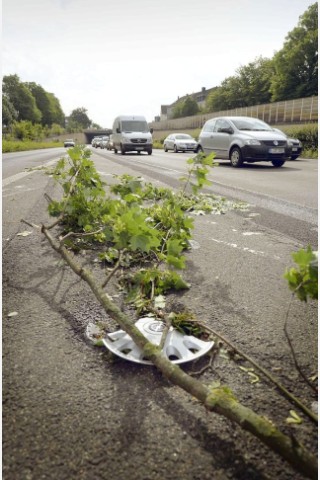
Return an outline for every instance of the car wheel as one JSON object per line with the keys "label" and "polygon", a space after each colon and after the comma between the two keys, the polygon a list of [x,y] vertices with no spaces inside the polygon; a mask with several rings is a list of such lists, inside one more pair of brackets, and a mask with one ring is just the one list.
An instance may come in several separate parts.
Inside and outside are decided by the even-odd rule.
{"label": "car wheel", "polygon": [[272,162],[273,166],[278,168],[279,167],[283,166],[285,162],[285,160],[272,160]]}
{"label": "car wheel", "polygon": [[167,152],[168,152],[168,149],[166,145],[164,145],[164,151]]}
{"label": "car wheel", "polygon": [[240,149],[238,147],[234,147],[231,151],[230,156],[230,160],[231,164],[234,168],[238,168],[242,166],[243,162],[242,154]]}
{"label": "car wheel", "polygon": [[148,150],[148,155],[151,155],[152,154],[152,150]]}
{"label": "car wheel", "polygon": [[117,154],[118,150],[114,147],[114,153]]}
{"label": "car wheel", "polygon": [[125,154],[125,150],[121,144],[120,146],[121,150],[121,154],[124,155]]}
{"label": "car wheel", "polygon": [[174,153],[178,153],[178,150],[176,145],[174,145]]}
{"label": "car wheel", "polygon": [[295,160],[300,156],[298,155],[292,155],[291,158],[291,160]]}

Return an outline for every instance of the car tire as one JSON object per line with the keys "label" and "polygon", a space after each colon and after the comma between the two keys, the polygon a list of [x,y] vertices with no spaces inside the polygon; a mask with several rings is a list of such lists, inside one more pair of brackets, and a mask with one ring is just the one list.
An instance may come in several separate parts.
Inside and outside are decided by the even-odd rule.
{"label": "car tire", "polygon": [[178,150],[176,145],[174,145],[174,153],[178,153]]}
{"label": "car tire", "polygon": [[123,156],[125,154],[125,150],[122,145],[120,145],[121,153]]}
{"label": "car tire", "polygon": [[283,166],[285,162],[285,160],[272,160],[272,163],[274,167],[278,168]]}
{"label": "car tire", "polygon": [[241,151],[239,147],[235,147],[231,150],[230,155],[230,160],[232,167],[237,168],[241,167],[243,163],[243,160]]}
{"label": "car tire", "polygon": [[117,148],[114,147],[114,152],[116,155],[118,151]]}
{"label": "car tire", "polygon": [[168,149],[166,145],[164,145],[164,152],[168,152]]}
{"label": "car tire", "polygon": [[148,155],[151,155],[152,154],[152,150],[148,150]]}
{"label": "car tire", "polygon": [[204,153],[203,148],[202,149],[201,145],[199,145],[196,150],[196,153]]}

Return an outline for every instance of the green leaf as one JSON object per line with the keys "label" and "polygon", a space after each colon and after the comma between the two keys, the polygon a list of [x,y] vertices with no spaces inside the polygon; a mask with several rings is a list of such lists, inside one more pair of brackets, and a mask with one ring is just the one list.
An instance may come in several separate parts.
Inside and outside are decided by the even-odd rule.
{"label": "green leaf", "polygon": [[181,256],[182,257],[176,257],[171,255],[167,255],[166,259],[167,263],[173,266],[178,269],[184,269],[185,267],[185,257]]}
{"label": "green leaf", "polygon": [[142,234],[138,234],[131,237],[130,241],[130,245],[133,250],[140,250],[146,252],[150,250],[151,245],[150,238],[147,236]]}

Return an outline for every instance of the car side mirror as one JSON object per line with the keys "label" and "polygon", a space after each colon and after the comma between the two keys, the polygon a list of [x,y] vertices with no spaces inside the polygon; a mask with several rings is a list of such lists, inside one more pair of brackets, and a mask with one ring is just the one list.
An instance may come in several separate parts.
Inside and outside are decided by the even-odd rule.
{"label": "car side mirror", "polygon": [[153,131],[153,128],[150,128],[150,132],[152,135]]}
{"label": "car side mirror", "polygon": [[121,133],[120,130],[119,126],[118,128],[117,126],[116,131],[117,133]]}
{"label": "car side mirror", "polygon": [[233,132],[232,128],[230,127],[226,127],[222,128],[218,128],[217,132],[218,131],[220,133],[225,133],[232,134]]}

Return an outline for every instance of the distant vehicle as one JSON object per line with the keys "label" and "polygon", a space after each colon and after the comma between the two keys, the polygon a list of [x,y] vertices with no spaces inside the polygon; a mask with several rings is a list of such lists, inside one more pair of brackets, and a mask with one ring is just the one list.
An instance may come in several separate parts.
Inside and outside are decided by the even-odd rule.
{"label": "distant vehicle", "polygon": [[102,138],[103,137],[97,136],[95,136],[92,141],[91,143],[92,147],[97,148],[100,146],[100,142]]}
{"label": "distant vehicle", "polygon": [[237,168],[241,167],[244,162],[253,163],[263,161],[269,161],[276,167],[280,167],[284,165],[285,161],[291,157],[291,146],[287,138],[283,132],[276,131],[270,126],[264,122],[258,119],[250,117],[218,117],[209,120],[205,123],[199,136],[199,145],[198,149],[206,154],[215,152],[218,159],[229,159],[233,167]]}
{"label": "distant vehicle", "polygon": [[299,139],[295,138],[288,137],[285,133],[278,129],[273,129],[278,132],[279,132],[287,137],[288,142],[291,147],[291,157],[290,155],[291,160],[295,160],[301,155],[303,147],[301,142]]}
{"label": "distant vehicle", "polygon": [[112,150],[113,148],[113,135],[111,134],[108,139],[106,146],[107,150]]}
{"label": "distant vehicle", "polygon": [[198,144],[194,138],[188,134],[180,133],[174,133],[169,135],[168,135],[164,141],[163,146],[165,152],[172,149],[176,154],[179,150],[183,152],[190,151],[197,152]]}
{"label": "distant vehicle", "polygon": [[65,148],[70,147],[74,147],[75,145],[75,141],[72,139],[66,139],[64,142],[64,146]]}
{"label": "distant vehicle", "polygon": [[109,136],[103,136],[101,139],[100,143],[99,144],[100,148],[105,149],[103,148],[107,148],[107,144],[109,139]]}
{"label": "distant vehicle", "polygon": [[139,155],[142,151],[146,151],[150,156],[152,153],[152,135],[153,129],[150,129],[144,116],[119,116],[114,120],[113,127],[113,148],[115,155],[119,150],[123,156],[127,152],[137,151]]}
{"label": "distant vehicle", "polygon": [[298,139],[288,137],[288,143],[291,144],[291,160],[295,160],[301,155],[303,147],[301,141]]}

